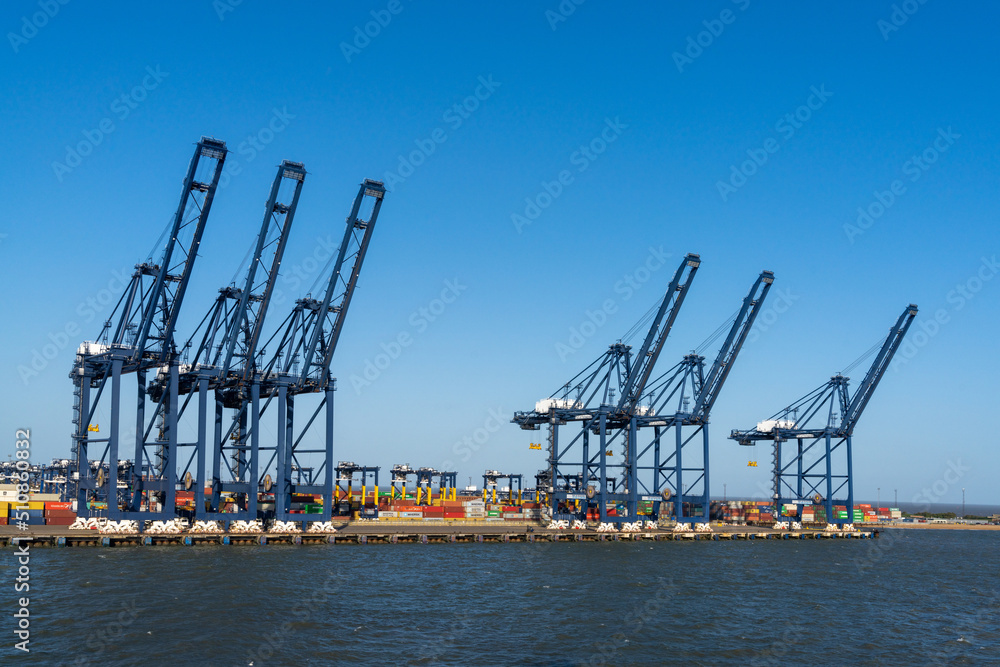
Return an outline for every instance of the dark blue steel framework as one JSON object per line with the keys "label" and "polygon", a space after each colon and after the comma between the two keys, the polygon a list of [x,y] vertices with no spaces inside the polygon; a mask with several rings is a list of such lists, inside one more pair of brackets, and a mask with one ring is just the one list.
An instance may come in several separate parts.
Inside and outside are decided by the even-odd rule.
{"label": "dark blue steel framework", "polygon": [[[638,353],[633,356],[631,346],[618,342],[553,395],[537,404],[534,411],[516,413],[512,421],[528,431],[548,425],[549,469],[536,475],[536,484],[544,485],[554,515],[568,501],[595,501],[602,521],[632,521],[637,514],[639,500],[653,501],[657,510],[661,501],[673,498],[675,519],[684,522],[707,521],[709,485],[708,464],[708,424],[710,411],[773,281],[771,272],[762,273],[745,299],[712,369],[705,376],[701,355],[687,355],[682,362],[651,382],[652,372],[700,264],[699,255],[689,254],[681,262],[652,318],[652,322]],[[703,447],[696,462],[683,459],[684,448],[700,433]],[[581,423],[581,431],[566,444],[559,442],[559,427],[571,422]],[[608,516],[607,503],[622,500],[626,506],[625,516]],[[673,430],[674,451],[663,457],[661,447]],[[652,428],[652,439],[640,446],[640,435]],[[609,461],[616,445],[620,448],[621,463]],[[690,512],[699,502],[703,510],[698,517]],[[599,438],[595,452],[590,441],[591,434]],[[683,427],[694,427],[694,432],[685,436]]]}
{"label": "dark blue steel framework", "polygon": [[[278,168],[272,184],[259,232],[250,253],[245,279],[241,287],[233,285],[221,288],[215,301],[183,348],[183,359],[178,372],[178,396],[184,396],[183,402],[162,400],[170,385],[162,372],[149,387],[149,396],[157,402],[157,411],[169,416],[171,404],[176,405],[178,421],[193,403],[196,408],[196,440],[177,444],[178,450],[191,453],[178,461],[178,479],[194,491],[195,519],[257,519],[257,459],[247,441],[247,419],[253,416],[250,409],[254,388],[258,386],[262,350],[259,346],[266,317],[306,174],[303,164],[285,160]],[[232,493],[239,511],[222,514],[222,492]],[[141,502],[141,485],[135,485],[131,509],[138,512]],[[206,506],[206,488],[212,489]],[[153,425],[152,421],[146,429],[147,436]]]}
{"label": "dark blue steel framework", "polygon": [[[274,516],[281,520],[330,520],[336,472],[333,451],[334,404],[335,381],[330,371],[331,363],[359,277],[386,191],[383,182],[367,179],[361,185],[347,219],[343,238],[321,299],[308,297],[297,300],[292,311],[266,345],[274,344],[275,353],[259,373],[259,382],[252,385],[249,399],[251,456],[260,459],[257,469],[258,480],[265,490],[274,493]],[[273,447],[260,445],[260,418],[272,401],[277,402],[276,441]],[[323,495],[323,514],[311,515],[291,514],[292,497],[296,494]],[[306,394],[320,394],[322,398],[298,429],[295,418],[296,397]],[[319,461],[311,480],[305,481],[293,474],[295,470],[309,467],[310,460]],[[322,438],[311,433],[312,427],[321,417]],[[269,458],[264,461],[265,452],[270,452]]]}
{"label": "dark blue steel framework", "polygon": [[[116,500],[132,480],[119,479],[121,423],[122,375],[136,374],[138,409],[132,478],[141,480],[145,489],[158,493],[172,518],[175,497],[177,430],[174,409],[157,426],[156,451],[148,451],[143,436],[146,374],[151,369],[162,369],[167,375],[165,397],[175,407],[178,384],[177,352],[172,338],[227,153],[225,142],[203,137],[197,144],[184,181],[179,205],[171,221],[159,263],[149,260],[136,266],[132,279],[103,328],[97,342],[85,342],[79,347],[71,375],[74,387],[72,453],[67,493],[77,498],[79,515],[88,517],[87,500],[91,494],[108,498],[108,514],[113,519],[126,518],[129,513],[120,511]],[[107,438],[89,437],[95,415],[102,404],[110,408]],[[91,445],[104,444],[101,455],[91,460]],[[157,518],[146,512],[142,518]]]}
{"label": "dark blue steel framework", "polygon": [[[877,349],[878,353],[864,378],[852,397],[848,387],[849,378],[839,373],[823,385],[749,430],[733,430],[730,437],[741,445],[753,446],[759,441],[773,441],[773,462],[772,495],[778,511],[784,504],[824,504],[828,523],[852,523],[854,507],[852,440],[855,426],[895,354],[918,311],[917,306],[911,303],[902,312],[884,340],[862,356],[858,363]],[[846,519],[834,516],[833,506],[846,505]],[[846,498],[836,498],[846,492]]]}
{"label": "dark blue steel framework", "polygon": [[[262,344],[264,323],[306,172],[302,164],[285,160],[278,168],[242,287],[225,286],[180,353],[174,343],[176,323],[227,153],[223,141],[205,138],[198,143],[184,183],[181,201],[169,227],[161,261],[138,264],[131,282],[96,342],[81,344],[71,376],[75,391],[73,455],[67,468],[67,497],[76,498],[80,515],[89,516],[88,498],[106,498],[111,519],[173,519],[177,487],[194,488],[196,519],[257,519],[259,492],[275,492],[275,517],[285,520],[329,520],[335,474],[333,458],[333,378],[329,369],[386,190],[380,181],[364,180],[347,219],[344,236],[321,299],[299,298],[289,316],[268,342]],[[122,375],[136,374],[135,456],[131,461],[119,458]],[[322,494],[325,510],[319,515],[291,514],[291,499],[295,493]],[[293,413],[295,395],[321,393],[320,405],[296,432]],[[107,438],[90,437],[103,394],[110,393],[110,419]],[[277,404],[277,442],[262,443],[261,417],[272,400]],[[179,443],[179,420],[190,405],[197,408],[195,440]],[[240,511],[222,513],[222,493],[232,494]],[[310,429],[322,413],[323,435],[310,434]],[[91,460],[90,446],[105,443],[101,456]],[[147,388],[146,377],[150,369],[157,372]],[[268,360],[265,349],[272,342],[275,352]]]}

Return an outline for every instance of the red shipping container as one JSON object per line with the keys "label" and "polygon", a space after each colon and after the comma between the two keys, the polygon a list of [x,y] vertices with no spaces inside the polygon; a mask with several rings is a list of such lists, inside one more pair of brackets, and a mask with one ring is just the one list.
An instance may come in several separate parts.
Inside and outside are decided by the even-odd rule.
{"label": "red shipping container", "polygon": [[464,512],[449,512],[445,511],[442,518],[449,519],[447,518],[457,519],[461,519],[466,518]]}
{"label": "red shipping container", "polygon": [[72,506],[72,502],[60,502],[46,501],[44,506],[46,510],[71,510]]}
{"label": "red shipping container", "polygon": [[8,517],[4,516],[0,518],[0,526],[4,526],[8,525]]}
{"label": "red shipping container", "polygon": [[45,509],[44,514],[45,518],[75,518],[77,513],[69,509],[61,510],[53,510]]}
{"label": "red shipping container", "polygon": [[75,517],[71,518],[67,517],[56,517],[52,518],[45,518],[45,525],[66,526],[72,525],[75,521]]}

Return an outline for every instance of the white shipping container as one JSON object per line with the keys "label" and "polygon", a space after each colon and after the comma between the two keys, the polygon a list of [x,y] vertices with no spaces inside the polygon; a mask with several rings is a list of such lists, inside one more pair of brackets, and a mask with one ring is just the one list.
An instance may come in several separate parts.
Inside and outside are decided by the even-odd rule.
{"label": "white shipping container", "polygon": [[791,420],[765,420],[757,423],[756,430],[762,433],[768,433],[772,431],[776,428],[781,429],[793,429],[795,426],[795,422]]}

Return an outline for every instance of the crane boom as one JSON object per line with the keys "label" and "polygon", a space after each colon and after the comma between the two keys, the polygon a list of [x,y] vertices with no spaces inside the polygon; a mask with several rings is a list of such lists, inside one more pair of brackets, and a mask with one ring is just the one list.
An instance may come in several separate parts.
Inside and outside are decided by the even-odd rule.
{"label": "crane boom", "polygon": [[901,342],[918,311],[917,305],[909,304],[903,311],[890,331],[879,352],[843,414],[841,431],[851,435],[857,422],[889,365]]}
{"label": "crane boom", "polygon": [[715,361],[705,379],[694,406],[693,414],[703,418],[707,418],[758,314],[774,279],[773,272],[763,271],[757,279],[746,297],[727,337],[721,348]]}
{"label": "crane boom", "polygon": [[[310,313],[312,320],[308,341],[303,350],[303,368],[297,385],[304,387],[313,382],[324,388],[328,380],[328,372],[369,244],[385,193],[383,182],[366,179],[361,185],[347,221],[344,237],[322,301]],[[372,210],[368,220],[360,219],[359,214],[366,198],[372,198]],[[344,264],[350,259],[350,269],[345,280]]]}
{"label": "crane boom", "polygon": [[[688,290],[700,264],[700,256],[689,252],[683,259],[667,289],[641,348],[635,357],[627,377],[621,388],[621,396],[617,409],[619,413],[625,412],[632,414],[637,406],[660,353],[668,336]],[[680,282],[688,268],[686,280]]]}
{"label": "crane boom", "polygon": [[[245,383],[252,377],[257,346],[278,273],[306,173],[303,164],[285,160],[279,167],[273,183],[256,245],[236,311],[237,317],[233,319],[230,330],[227,334],[227,351],[220,368],[221,376],[225,381],[232,366],[234,356],[240,357],[243,362],[239,381]],[[293,181],[295,187],[288,205],[277,201],[282,182],[286,179]],[[264,266],[265,276],[263,282],[255,283],[258,266]],[[238,351],[237,346],[244,331],[246,335],[242,349]],[[270,262],[265,261],[264,254],[266,250],[271,252]],[[260,303],[255,313],[252,303]]]}
{"label": "crane boom", "polygon": [[[164,363],[172,353],[172,337],[223,167],[227,151],[224,142],[204,137],[198,143],[183,185],[182,195],[173,219],[160,264],[156,266],[144,264],[137,268],[136,279],[143,273],[156,276],[140,306],[143,310],[135,346],[130,362],[135,365],[156,365]],[[202,157],[215,161],[210,182],[196,181],[197,170]],[[151,336],[150,331],[158,314],[162,323],[157,335]],[[172,295],[167,283],[177,283]],[[178,249],[181,255],[178,261],[173,260]],[[185,242],[181,237],[190,232],[190,238]],[[126,327],[119,327],[119,335],[123,335]],[[151,339],[158,342],[153,346],[147,347]],[[127,309],[122,316],[130,317]]]}

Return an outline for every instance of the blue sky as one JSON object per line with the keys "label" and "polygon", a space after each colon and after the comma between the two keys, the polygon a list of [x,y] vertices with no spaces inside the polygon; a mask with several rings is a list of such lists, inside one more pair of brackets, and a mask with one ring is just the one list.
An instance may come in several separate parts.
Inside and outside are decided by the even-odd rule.
{"label": "blue sky", "polygon": [[[361,178],[386,179],[390,188],[336,357],[338,457],[372,465],[457,465],[462,483],[492,467],[532,475],[544,463],[529,434],[505,421],[575,375],[654,304],[684,253],[699,253],[704,261],[663,355],[664,370],[731,315],[762,268],[777,275],[769,302],[786,304],[745,348],[713,412],[713,494],[753,494],[767,478],[768,451],[747,452],[725,438],[731,429],[751,426],[822,383],[882,337],[907,302],[921,306],[908,356],[887,374],[855,433],[856,495],[911,500],[928,488],[939,501],[996,502],[997,331],[1000,327],[997,219],[997,57],[994,30],[1000,10],[991,5],[954,2],[774,5],[752,0],[660,6],[557,2],[513,4],[384,2],[316,7],[303,3],[185,2],[158,9],[132,3],[5,2],[0,78],[1,149],[5,159],[0,250],[5,281],[0,433],[31,427],[35,460],[68,455],[72,388],[67,376],[79,340],[97,336],[119,273],[146,257],[172,213],[193,143],[206,134],[228,141],[232,173],[216,198],[180,326],[184,338],[237,268],[253,238],[274,168],[283,159],[302,161],[309,170],[279,286],[286,300],[272,311],[274,325],[306,287],[291,280],[334,246]],[[615,311],[573,354],[559,348],[609,298]],[[491,410],[506,419],[476,452],[455,447],[491,422]],[[376,357],[402,334],[413,341],[388,363]],[[647,263],[663,265],[630,293],[619,282],[644,277]],[[362,384],[367,363],[386,365]]]}

